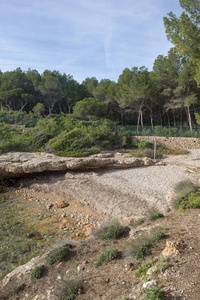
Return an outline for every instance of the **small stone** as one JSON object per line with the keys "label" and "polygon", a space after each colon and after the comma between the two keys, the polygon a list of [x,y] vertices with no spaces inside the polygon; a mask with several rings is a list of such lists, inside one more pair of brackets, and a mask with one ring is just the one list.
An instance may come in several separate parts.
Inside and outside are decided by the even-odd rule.
{"label": "small stone", "polygon": [[146,274],[147,276],[151,276],[152,275],[157,271],[157,267],[155,266],[151,266],[153,267],[149,268]]}
{"label": "small stone", "polygon": [[149,288],[152,286],[156,286],[157,284],[158,283],[154,280],[150,280],[152,281],[149,281],[143,284],[143,287],[144,289]]}
{"label": "small stone", "polygon": [[56,204],[57,208],[63,208],[69,206],[69,203],[68,203],[64,201],[57,202],[56,200]]}
{"label": "small stone", "polygon": [[54,205],[51,203],[49,205],[48,203],[46,207],[49,211],[52,207],[53,208]]}

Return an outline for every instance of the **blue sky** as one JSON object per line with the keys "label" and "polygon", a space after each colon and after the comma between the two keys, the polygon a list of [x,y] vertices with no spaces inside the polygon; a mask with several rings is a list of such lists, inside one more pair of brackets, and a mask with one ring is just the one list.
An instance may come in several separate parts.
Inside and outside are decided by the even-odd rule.
{"label": "blue sky", "polygon": [[15,70],[19,66],[24,72],[29,68],[38,70],[41,74],[45,69],[53,70],[72,75],[74,79],[81,83],[87,77],[95,77],[99,80],[106,78],[117,81],[119,76],[126,67],[128,68],[145,66],[151,71],[155,60],[159,54],[167,55],[168,51],[173,45],[167,40],[163,23],[163,17],[172,10],[179,17],[182,11],[178,0],[64,0],[0,0],[0,68],[3,72]]}

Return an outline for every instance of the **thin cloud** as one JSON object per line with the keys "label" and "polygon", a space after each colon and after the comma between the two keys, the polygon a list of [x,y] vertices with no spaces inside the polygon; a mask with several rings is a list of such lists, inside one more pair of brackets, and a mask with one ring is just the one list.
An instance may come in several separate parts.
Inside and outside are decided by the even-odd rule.
{"label": "thin cloud", "polygon": [[46,69],[53,69],[73,75],[76,80],[80,82],[90,75],[99,79],[106,78],[116,81],[121,72],[127,67],[140,66],[144,65],[150,69],[153,67],[153,62],[160,53],[165,55],[172,45],[167,40],[162,19],[171,10],[179,15],[181,11],[178,0],[126,0],[122,1],[116,0],[103,0],[99,2],[88,0],[45,0],[28,1],[24,0],[9,0],[0,4],[0,67],[2,71],[12,70],[17,67],[27,70],[29,67],[42,72]]}

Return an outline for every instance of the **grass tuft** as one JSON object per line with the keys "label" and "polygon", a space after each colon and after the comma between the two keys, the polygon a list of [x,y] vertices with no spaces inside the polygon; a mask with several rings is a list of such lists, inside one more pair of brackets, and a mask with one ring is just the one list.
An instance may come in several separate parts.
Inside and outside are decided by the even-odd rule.
{"label": "grass tuft", "polygon": [[24,290],[25,286],[26,286],[25,283],[20,283],[22,284],[17,285],[14,290],[13,293],[13,295],[17,295],[20,291]]}
{"label": "grass tuft", "polygon": [[122,226],[119,222],[115,221],[114,221],[104,226],[96,231],[95,235],[102,240],[114,239],[118,239],[122,237],[127,235],[130,230],[131,229],[127,226]]}
{"label": "grass tuft", "polygon": [[68,243],[64,245],[51,251],[48,255],[47,258],[48,263],[50,264],[54,264],[56,262],[60,262],[67,259],[68,257],[69,259],[70,253],[71,244],[68,244]]}
{"label": "grass tuft", "polygon": [[31,278],[39,279],[40,278],[43,276],[45,270],[45,266],[44,265],[40,265],[36,267],[32,270],[31,274]]}
{"label": "grass tuft", "polygon": [[109,262],[114,259],[118,258],[120,253],[119,252],[117,249],[111,249],[113,250],[109,250],[101,254],[97,259],[97,260],[94,265],[95,268],[100,267],[98,266],[102,265],[103,262]]}

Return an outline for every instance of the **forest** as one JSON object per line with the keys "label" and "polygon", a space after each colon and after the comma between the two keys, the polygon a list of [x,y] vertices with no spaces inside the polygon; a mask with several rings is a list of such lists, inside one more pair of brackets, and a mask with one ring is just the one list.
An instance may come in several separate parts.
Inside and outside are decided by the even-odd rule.
{"label": "forest", "polygon": [[[92,147],[98,145],[98,139],[106,142],[113,134],[113,127],[116,135],[116,125],[135,125],[137,134],[139,129],[148,126],[153,130],[157,126],[187,128],[192,132],[193,128],[199,123],[200,101],[200,2],[195,0],[179,0],[180,4],[184,11],[179,18],[171,12],[163,19],[167,37],[175,46],[169,50],[167,56],[160,55],[155,59],[152,72],[148,70],[145,66],[128,68],[124,69],[117,82],[106,79],[98,80],[94,77],[85,79],[82,83],[78,83],[71,75],[57,71],[46,70],[41,74],[36,70],[23,71],[20,67],[13,71],[0,72],[0,114],[1,138],[0,151],[12,150],[14,148],[22,151],[24,147],[30,150],[44,149],[44,145],[50,150],[57,149],[56,153],[62,154],[71,153],[75,146],[65,153],[62,147],[68,147],[62,143],[58,146],[56,141],[51,139],[61,133],[63,142],[71,139],[65,136],[72,130],[76,130],[77,147],[81,137],[89,132],[88,125],[92,124],[93,135],[94,141],[90,143],[85,141],[81,148],[86,149],[87,142]],[[6,136],[10,135],[9,142],[14,133],[9,132],[7,124],[24,124],[28,127],[33,127],[16,147],[16,141],[8,145]],[[43,141],[39,145],[29,146],[35,142],[29,137],[31,130],[38,134],[38,126],[43,130]],[[117,137],[122,145],[128,137]],[[31,139],[26,145],[22,147],[26,139]],[[37,138],[36,145],[41,140]]]}

